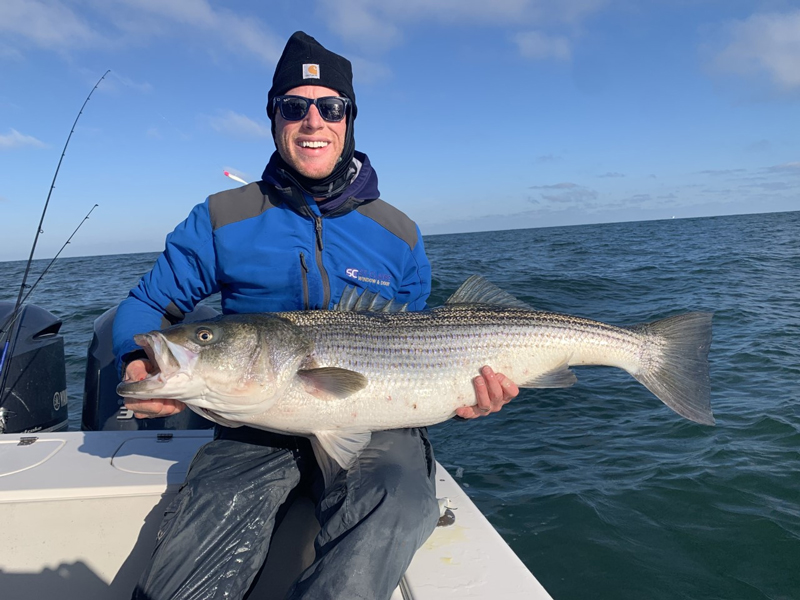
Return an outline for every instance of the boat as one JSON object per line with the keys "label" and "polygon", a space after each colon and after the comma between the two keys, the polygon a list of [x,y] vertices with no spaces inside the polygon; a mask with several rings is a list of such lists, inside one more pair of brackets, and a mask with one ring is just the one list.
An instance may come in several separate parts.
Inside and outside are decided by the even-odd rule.
{"label": "boat", "polygon": [[[45,598],[109,600],[129,597],[153,547],[164,510],[177,491],[198,448],[212,438],[211,423],[188,411],[163,419],[135,420],[114,391],[118,379],[111,354],[110,331],[115,308],[95,320],[94,336],[88,351],[82,431],[57,431],[28,420],[28,430],[0,435],[0,509],[4,518],[0,546],[0,589],[3,600]],[[437,462],[437,493],[442,510],[440,525],[418,551],[391,600],[553,600],[546,591],[442,465]],[[281,599],[294,580],[313,560],[313,540],[319,528],[310,497],[297,498],[276,532],[268,558],[248,596],[249,600]],[[60,378],[64,368],[62,340],[60,356],[40,363],[37,377],[63,389]],[[19,404],[53,406],[52,396],[29,387],[34,394]],[[187,320],[207,318],[213,309],[201,305]],[[42,340],[56,340],[58,330],[52,322]],[[7,389],[4,397],[21,396],[22,388]],[[48,363],[57,376],[45,374]]]}
{"label": "boat", "polygon": [[25,305],[15,315],[15,302],[0,302],[0,334],[0,349],[0,433],[67,430],[68,424],[68,414],[64,341],[60,333],[62,321],[46,310],[36,305]]}

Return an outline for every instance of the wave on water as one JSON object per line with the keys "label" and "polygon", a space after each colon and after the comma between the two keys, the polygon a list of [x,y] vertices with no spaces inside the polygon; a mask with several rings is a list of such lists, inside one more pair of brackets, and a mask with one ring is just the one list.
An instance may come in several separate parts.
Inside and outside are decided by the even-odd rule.
{"label": "wave on water", "polygon": [[[449,422],[430,429],[438,459],[449,469],[555,599],[800,599],[800,343],[800,212],[433,236],[424,238],[435,273],[430,305],[439,305],[470,275],[479,274],[535,307],[627,325],[694,310],[713,311],[714,336],[710,356],[713,406],[718,426],[704,427],[679,418],[625,372],[595,367],[577,368],[578,383],[570,389],[526,390],[499,414],[469,422]],[[85,360],[95,318],[122,300],[158,257],[153,253],[59,260],[37,290],[33,301],[64,320],[72,429],[79,428]],[[24,262],[0,263],[0,300],[15,300]],[[48,261],[36,261],[39,271]]]}

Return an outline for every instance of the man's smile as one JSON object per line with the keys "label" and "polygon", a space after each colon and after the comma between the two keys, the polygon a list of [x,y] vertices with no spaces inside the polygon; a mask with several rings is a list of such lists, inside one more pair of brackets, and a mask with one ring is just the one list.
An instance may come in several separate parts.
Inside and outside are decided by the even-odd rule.
{"label": "man's smile", "polygon": [[329,141],[320,141],[302,140],[297,143],[303,148],[323,148],[329,145]]}

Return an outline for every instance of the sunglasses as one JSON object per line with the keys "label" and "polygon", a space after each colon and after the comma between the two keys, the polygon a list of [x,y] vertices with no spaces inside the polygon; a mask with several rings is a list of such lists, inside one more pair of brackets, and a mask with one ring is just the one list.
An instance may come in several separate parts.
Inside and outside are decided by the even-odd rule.
{"label": "sunglasses", "polygon": [[306,117],[311,105],[315,105],[322,119],[331,122],[339,122],[345,117],[347,108],[351,102],[347,98],[331,96],[314,99],[292,95],[283,95],[273,98],[273,109],[278,108],[283,119],[290,121],[299,121]]}

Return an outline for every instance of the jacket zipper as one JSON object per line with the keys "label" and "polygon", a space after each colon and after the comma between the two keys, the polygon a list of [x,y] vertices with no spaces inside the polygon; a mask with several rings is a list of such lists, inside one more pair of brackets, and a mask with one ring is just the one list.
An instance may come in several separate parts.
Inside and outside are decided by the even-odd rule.
{"label": "jacket zipper", "polygon": [[316,263],[321,275],[324,296],[323,297],[322,310],[327,309],[330,301],[330,284],[328,274],[324,267],[322,259],[323,246],[322,233],[322,217],[314,215],[316,239],[317,242],[315,255]]}
{"label": "jacket zipper", "polygon": [[302,273],[303,304],[305,310],[309,310],[309,297],[308,278],[308,274],[309,270],[306,264],[304,252],[300,252],[299,256]]}

